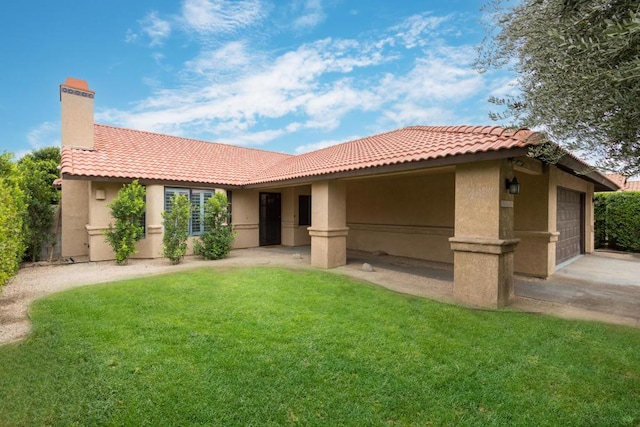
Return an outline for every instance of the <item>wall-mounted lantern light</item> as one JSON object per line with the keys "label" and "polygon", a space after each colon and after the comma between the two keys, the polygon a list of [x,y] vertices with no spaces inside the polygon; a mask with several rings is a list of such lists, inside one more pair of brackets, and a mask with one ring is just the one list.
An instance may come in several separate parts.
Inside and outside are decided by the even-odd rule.
{"label": "wall-mounted lantern light", "polygon": [[515,176],[510,180],[507,177],[506,182],[506,190],[507,190],[509,194],[519,194],[520,192],[520,184]]}

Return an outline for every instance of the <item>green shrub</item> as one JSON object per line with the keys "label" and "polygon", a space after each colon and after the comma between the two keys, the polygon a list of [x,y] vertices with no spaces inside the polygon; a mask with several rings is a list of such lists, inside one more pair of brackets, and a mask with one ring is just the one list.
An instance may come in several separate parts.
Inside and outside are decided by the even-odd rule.
{"label": "green shrub", "polygon": [[607,233],[609,241],[609,245],[617,249],[636,252],[640,252],[640,193],[630,192],[617,193],[612,197],[608,197],[606,225]]}
{"label": "green shrub", "polygon": [[116,262],[119,264],[124,264],[132,254],[137,253],[136,242],[142,238],[144,233],[144,226],[140,223],[146,210],[145,195],[145,188],[135,180],[130,185],[125,185],[119,190],[116,198],[112,203],[108,205],[111,211],[111,215],[115,220],[115,225],[109,224],[109,228],[105,233],[106,240],[111,246],[116,256]]}
{"label": "green shrub", "polygon": [[605,247],[607,243],[606,222],[606,211],[607,201],[606,196],[611,193],[598,193],[594,195],[594,243],[596,248]]}
{"label": "green shrub", "polygon": [[612,193],[598,194],[595,199],[596,206],[594,211],[595,221],[595,231],[596,245],[599,247],[606,245],[611,248],[625,251],[640,252],[640,192],[620,192],[618,193]]}
{"label": "green shrub", "polygon": [[12,160],[12,155],[4,152],[0,157],[0,287],[2,287],[17,270],[24,253],[23,224],[23,213],[26,208],[24,197],[19,185],[21,178]]}
{"label": "green shrub", "polygon": [[23,222],[22,221],[24,205],[21,199],[21,194],[19,190],[8,183],[4,178],[0,177],[0,289],[18,269],[19,263],[22,258],[24,251],[24,247],[22,235]]}
{"label": "green shrub", "polygon": [[58,201],[59,193],[52,185],[57,176],[58,161],[44,159],[38,160],[30,153],[18,162],[18,168],[23,177],[21,185],[28,208],[24,211],[24,223],[25,227],[24,237],[26,249],[26,256],[32,261],[37,261],[43,245],[51,242],[52,238],[51,228],[54,220],[54,211],[51,204]]}
{"label": "green shrub", "polygon": [[188,198],[184,194],[174,193],[170,201],[171,207],[170,211],[163,211],[162,215],[164,222],[163,249],[163,255],[169,259],[174,264],[178,264],[186,253],[187,247],[187,241],[189,233],[190,203]]}
{"label": "green shrub", "polygon": [[228,202],[226,196],[221,193],[215,193],[213,197],[209,198],[206,203],[204,209],[204,232],[194,243],[194,253],[208,259],[221,259],[227,256],[231,249],[235,235],[230,224],[228,224]]}

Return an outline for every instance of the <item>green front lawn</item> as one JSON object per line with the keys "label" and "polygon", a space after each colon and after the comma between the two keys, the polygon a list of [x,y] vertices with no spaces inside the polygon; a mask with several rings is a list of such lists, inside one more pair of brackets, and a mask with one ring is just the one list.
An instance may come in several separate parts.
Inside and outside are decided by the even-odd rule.
{"label": "green front lawn", "polygon": [[331,273],[267,268],[244,269],[206,269],[75,289],[39,301],[33,305],[34,334],[22,344],[0,347],[0,425],[256,425],[535,425],[638,425],[640,421],[640,330],[509,312],[475,311],[398,294]]}

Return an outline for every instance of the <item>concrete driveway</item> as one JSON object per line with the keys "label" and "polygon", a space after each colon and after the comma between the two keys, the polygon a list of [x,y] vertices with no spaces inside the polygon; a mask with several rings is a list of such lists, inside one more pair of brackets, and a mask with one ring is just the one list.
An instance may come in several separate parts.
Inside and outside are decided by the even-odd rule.
{"label": "concrete driveway", "polygon": [[640,326],[640,256],[636,255],[601,252],[597,252],[593,254],[584,255],[560,269],[547,280],[516,278],[515,291],[517,296],[543,301],[547,301],[568,306],[635,319]]}
{"label": "concrete driveway", "polygon": [[[547,280],[516,276],[514,286],[515,297],[509,308],[523,311],[555,315],[562,317],[610,322],[640,327],[640,255],[600,252],[589,255],[584,255],[563,267]],[[374,256],[370,254],[349,251],[348,266],[340,268],[353,270],[360,267],[364,261],[375,267],[376,273],[362,277],[370,281],[400,292],[424,296],[447,302],[453,301],[453,273],[451,265],[390,256]],[[406,275],[404,280],[398,280],[397,274]],[[412,281],[408,281],[407,277],[413,277]],[[394,272],[396,277],[392,274],[381,274]],[[419,281],[422,277],[427,281]]]}

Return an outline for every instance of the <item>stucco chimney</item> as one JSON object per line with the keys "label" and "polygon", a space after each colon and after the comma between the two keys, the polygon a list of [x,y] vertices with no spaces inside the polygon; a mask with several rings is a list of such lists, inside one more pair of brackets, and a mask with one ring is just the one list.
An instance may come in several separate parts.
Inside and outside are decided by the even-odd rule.
{"label": "stucco chimney", "polygon": [[62,146],[66,146],[87,149],[94,149],[94,98],[95,92],[90,90],[86,81],[74,78],[68,77],[65,83],[60,85],[61,117],[61,124],[62,134],[61,136]]}

